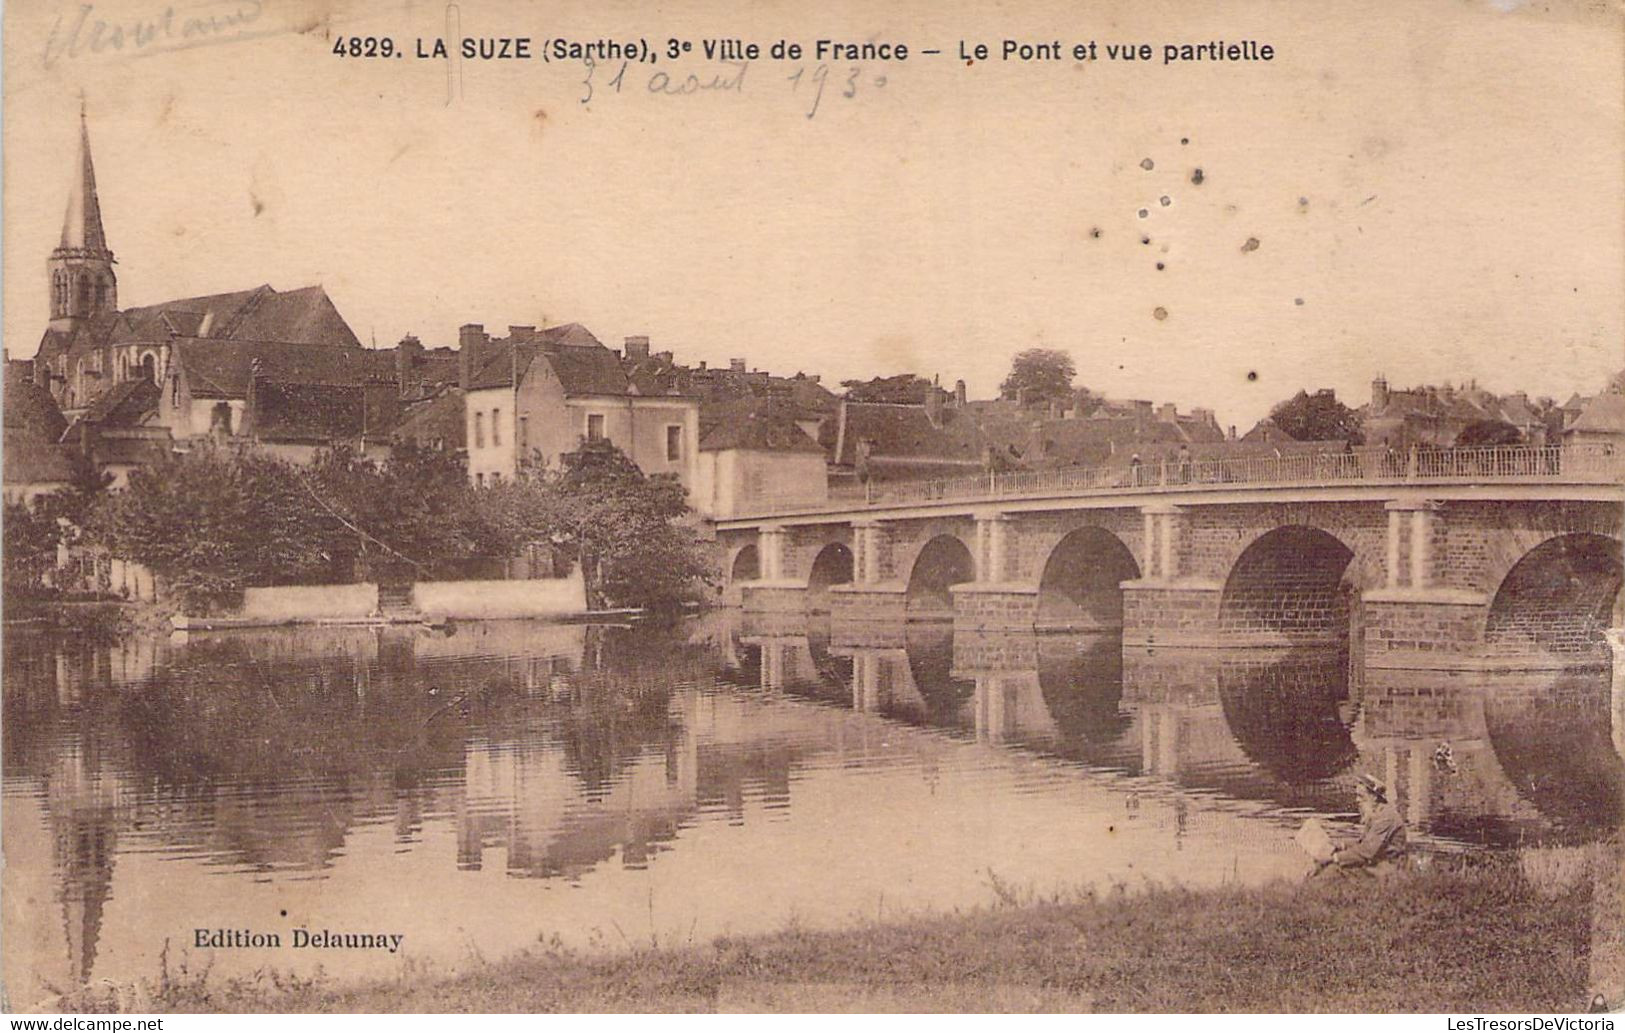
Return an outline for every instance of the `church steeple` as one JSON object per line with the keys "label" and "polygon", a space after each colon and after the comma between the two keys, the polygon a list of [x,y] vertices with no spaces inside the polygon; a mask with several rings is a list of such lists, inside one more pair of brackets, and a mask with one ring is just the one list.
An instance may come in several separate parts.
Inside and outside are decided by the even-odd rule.
{"label": "church steeple", "polygon": [[56,329],[70,330],[84,319],[118,310],[114,254],[108,247],[102,222],[84,108],[82,100],[79,158],[71,184],[60,244],[51,254],[48,264],[51,292],[51,326]]}

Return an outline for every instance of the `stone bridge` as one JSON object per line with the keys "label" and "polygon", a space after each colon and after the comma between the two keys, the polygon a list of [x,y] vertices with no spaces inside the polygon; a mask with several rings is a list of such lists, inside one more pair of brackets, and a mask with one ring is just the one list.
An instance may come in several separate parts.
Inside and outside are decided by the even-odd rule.
{"label": "stone bridge", "polygon": [[748,612],[826,612],[844,621],[950,620],[960,629],[1120,630],[1124,644],[1162,647],[1349,646],[1374,667],[1560,666],[1608,659],[1605,629],[1623,623],[1621,522],[1625,519],[1625,451],[1605,446],[1447,450],[1374,463],[1369,456],[1305,456],[1192,463],[1151,473],[1078,469],[902,485],[862,497],[717,521],[717,534],[726,551],[726,578]]}

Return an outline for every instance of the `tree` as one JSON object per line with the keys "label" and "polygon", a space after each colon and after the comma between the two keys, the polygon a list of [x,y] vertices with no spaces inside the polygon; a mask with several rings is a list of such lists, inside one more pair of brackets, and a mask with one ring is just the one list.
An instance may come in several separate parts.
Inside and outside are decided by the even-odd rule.
{"label": "tree", "polygon": [[688,512],[685,489],[673,475],[646,475],[611,442],[584,442],[578,451],[563,456],[559,468],[541,470],[524,479],[476,492],[494,539],[511,551],[533,542],[547,542],[576,556],[592,607],[618,606],[668,607],[691,596],[695,585],[714,577],[697,546],[692,532],[677,521]]}
{"label": "tree", "polygon": [[304,580],[327,580],[346,540],[344,528],[314,502],[302,475],[288,464],[260,453],[205,446],[131,473],[127,491],[103,494],[88,519],[87,536],[119,556],[142,564],[159,577],[184,607],[204,614],[236,598],[246,586]]}
{"label": "tree", "polygon": [[1358,412],[1340,403],[1331,390],[1319,391],[1312,395],[1300,390],[1294,397],[1274,407],[1269,417],[1281,431],[1295,440],[1304,441],[1342,440],[1354,445],[1363,444],[1362,419]]}
{"label": "tree", "polygon": [[1076,368],[1069,353],[1059,350],[1035,348],[1019,352],[1013,359],[1010,373],[1001,384],[1001,392],[1004,397],[1029,402],[1070,401],[1073,395],[1072,382],[1076,374]]}
{"label": "tree", "polygon": [[351,550],[370,576],[391,572],[421,579],[437,561],[464,559],[490,549],[480,528],[462,460],[450,452],[399,445],[388,460],[379,463],[343,445],[319,453],[310,465],[306,488],[312,502],[348,530]]}
{"label": "tree", "polygon": [[42,591],[48,587],[48,576],[55,564],[57,546],[60,539],[60,528],[48,504],[42,499],[32,504],[17,502],[5,502],[3,517],[3,553],[4,589],[8,596]]}
{"label": "tree", "polygon": [[1484,447],[1523,444],[1523,437],[1516,427],[1506,421],[1491,419],[1475,420],[1465,426],[1455,440],[1455,447]]}

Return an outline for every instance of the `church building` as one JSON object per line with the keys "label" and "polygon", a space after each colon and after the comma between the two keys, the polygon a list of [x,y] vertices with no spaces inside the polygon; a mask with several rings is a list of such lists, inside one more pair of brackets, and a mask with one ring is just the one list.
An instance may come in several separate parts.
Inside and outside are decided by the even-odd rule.
{"label": "church building", "polygon": [[[51,316],[31,368],[36,385],[49,391],[70,424],[64,439],[82,445],[88,453],[107,451],[113,440],[182,440],[201,436],[243,437],[302,459],[319,447],[344,441],[385,446],[399,407],[395,359],[391,352],[365,349],[320,285],[282,292],[268,286],[120,309],[115,256],[105,234],[87,128],[81,111],[81,133],[60,242],[47,261]],[[140,452],[142,447],[127,445],[111,451]]]}

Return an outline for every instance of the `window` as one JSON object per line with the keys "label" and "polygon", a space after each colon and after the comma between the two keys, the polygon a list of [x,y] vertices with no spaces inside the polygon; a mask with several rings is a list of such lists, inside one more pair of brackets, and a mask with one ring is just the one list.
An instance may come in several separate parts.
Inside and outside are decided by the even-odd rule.
{"label": "window", "polygon": [[494,408],[491,412],[491,442],[493,446],[498,446],[501,444],[500,435],[500,409]]}
{"label": "window", "polygon": [[474,419],[474,446],[477,448],[484,448],[484,414],[476,411]]}
{"label": "window", "polygon": [[482,488],[484,487],[484,473],[476,473],[475,476],[476,486]]}
{"label": "window", "polygon": [[528,425],[528,417],[521,414],[518,418],[518,427],[519,445],[522,450],[528,449],[529,444]]}
{"label": "window", "polygon": [[679,461],[682,457],[682,427],[678,425],[667,425],[666,430],[666,457],[668,461]]}
{"label": "window", "polygon": [[179,405],[179,375],[176,375],[171,378],[171,406]]}
{"label": "window", "polygon": [[491,483],[493,487],[499,486],[501,483],[501,473],[494,471],[491,475]]}
{"label": "window", "polygon": [[604,419],[603,414],[589,414],[587,418],[587,440],[593,442],[605,440]]}

